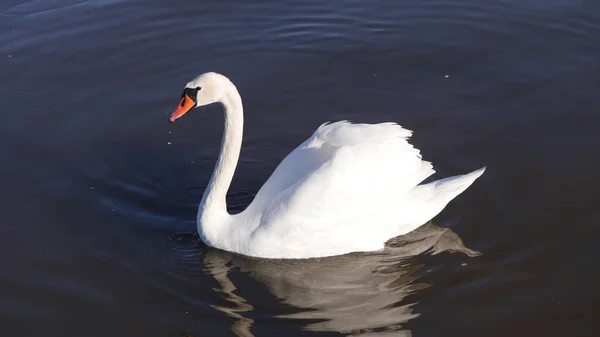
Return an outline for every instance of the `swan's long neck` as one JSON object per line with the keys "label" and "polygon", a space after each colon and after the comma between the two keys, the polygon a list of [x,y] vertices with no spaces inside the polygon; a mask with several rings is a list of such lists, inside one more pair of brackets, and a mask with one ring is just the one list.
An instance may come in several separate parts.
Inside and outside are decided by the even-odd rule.
{"label": "swan's long neck", "polygon": [[[211,227],[221,225],[231,215],[227,212],[226,199],[226,195],[231,183],[237,164],[239,158],[243,134],[243,108],[241,98],[237,90],[231,82],[231,85],[223,96],[221,102],[224,107],[225,124],[220,153],[213,174],[205,191],[198,210],[198,214],[199,226],[203,226],[203,232],[210,231]],[[218,228],[212,228],[213,231]]]}

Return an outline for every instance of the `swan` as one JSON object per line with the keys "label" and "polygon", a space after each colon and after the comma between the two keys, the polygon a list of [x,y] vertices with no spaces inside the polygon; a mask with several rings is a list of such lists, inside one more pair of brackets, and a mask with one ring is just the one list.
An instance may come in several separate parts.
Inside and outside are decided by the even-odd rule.
{"label": "swan", "polygon": [[467,174],[450,177],[425,184],[419,184],[435,172],[431,163],[423,160],[419,151],[406,140],[413,134],[396,123],[360,124],[343,121],[322,124],[313,134],[283,159],[244,211],[232,215],[227,212],[226,198],[239,158],[243,133],[243,109],[241,97],[235,85],[225,75],[209,72],[198,76],[185,86],[180,103],[170,117],[171,123],[196,107],[219,103],[223,106],[225,123],[220,153],[211,178],[199,203],[197,217],[197,230],[200,238],[207,246],[251,257],[281,259],[303,259],[342,255],[354,252],[369,252],[382,250],[389,239],[411,232],[437,215],[448,203],[472,184],[485,171],[485,167]]}

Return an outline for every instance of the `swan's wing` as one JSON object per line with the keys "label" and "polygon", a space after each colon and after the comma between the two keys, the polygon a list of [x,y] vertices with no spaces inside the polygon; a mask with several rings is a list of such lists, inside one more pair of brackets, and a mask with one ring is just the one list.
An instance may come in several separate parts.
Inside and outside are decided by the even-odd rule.
{"label": "swan's wing", "polygon": [[[379,212],[389,200],[397,200],[397,196],[406,193],[426,178],[435,172],[430,163],[421,159],[420,151],[412,146],[407,140],[413,133],[394,123],[368,124],[354,124],[344,121],[322,125],[304,144],[289,155],[278,169],[277,174],[283,176],[289,174],[294,179],[286,181],[289,185],[276,194],[269,193],[271,200],[269,204],[273,216],[285,213],[296,214],[304,218],[325,221],[339,221],[341,217],[353,217],[359,214]],[[287,210],[281,209],[284,203]]]}
{"label": "swan's wing", "polygon": [[[310,138],[288,156],[276,170],[261,195],[260,220],[254,235],[257,239],[254,245],[264,245],[281,252],[286,251],[292,256],[323,256],[354,251],[380,249],[389,238],[409,232],[433,217],[452,199],[471,183],[462,182],[442,199],[434,199],[439,186],[414,188],[434,172],[431,164],[421,159],[420,152],[407,142],[411,132],[394,123],[370,124],[353,124],[343,121],[321,126]],[[272,241],[276,237],[280,243]]]}

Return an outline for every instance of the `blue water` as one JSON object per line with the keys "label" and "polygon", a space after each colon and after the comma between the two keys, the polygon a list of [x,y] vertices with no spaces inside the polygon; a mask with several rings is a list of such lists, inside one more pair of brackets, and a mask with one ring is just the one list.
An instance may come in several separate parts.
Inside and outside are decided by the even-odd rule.
{"label": "blue water", "polygon": [[[358,336],[598,336],[595,311],[600,298],[597,272],[600,213],[597,206],[600,136],[598,132],[600,99],[600,3],[596,1],[420,1],[172,1],[9,1],[0,4],[0,166],[0,335],[9,336]],[[230,212],[242,211],[281,159],[324,122],[344,119],[360,122],[394,121],[415,132],[411,141],[436,168],[436,178],[468,172],[487,164],[487,173],[420,231],[396,240],[385,252],[297,262],[248,259],[206,247],[194,236],[196,209],[217,158],[222,130],[220,107],[208,107],[172,125],[167,122],[187,81],[205,71],[216,71],[229,76],[241,92],[246,112],[242,156],[228,196]]]}

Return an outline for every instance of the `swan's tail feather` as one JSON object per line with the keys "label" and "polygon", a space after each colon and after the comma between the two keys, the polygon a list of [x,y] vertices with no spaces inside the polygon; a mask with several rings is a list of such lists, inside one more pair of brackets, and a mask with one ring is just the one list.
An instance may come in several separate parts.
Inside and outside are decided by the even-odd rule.
{"label": "swan's tail feather", "polygon": [[414,206],[420,208],[421,212],[416,212],[413,214],[419,214],[419,219],[412,219],[414,224],[418,226],[425,223],[430,220],[443,210],[446,205],[464,191],[478,178],[484,173],[486,167],[482,168],[467,174],[454,176],[438,180],[422,185],[417,186],[411,190],[410,195],[414,202]]}
{"label": "swan's tail feather", "polygon": [[424,185],[418,186],[415,190],[420,187],[428,187],[428,189],[435,191],[434,197],[449,197],[449,201],[461,193],[467,188],[479,177],[485,172],[486,166],[477,170],[467,174],[454,176],[445,178],[438,180],[432,182]]}

